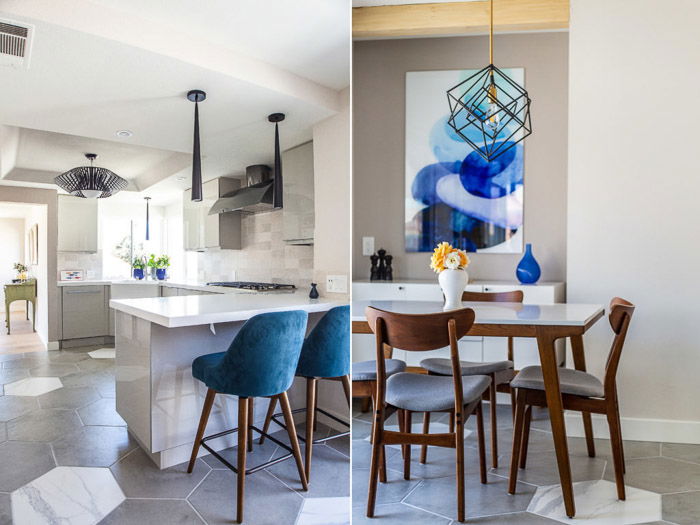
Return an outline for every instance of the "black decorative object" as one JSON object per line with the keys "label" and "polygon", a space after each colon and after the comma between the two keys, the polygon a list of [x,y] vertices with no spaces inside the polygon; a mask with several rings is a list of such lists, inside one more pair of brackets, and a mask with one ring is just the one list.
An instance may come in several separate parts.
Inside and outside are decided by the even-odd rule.
{"label": "black decorative object", "polygon": [[377,272],[378,280],[386,280],[386,261],[385,259],[387,251],[383,248],[379,250],[378,249],[377,253],[379,257],[379,262]]}
{"label": "black decorative object", "polygon": [[99,167],[94,167],[93,163],[98,155],[92,153],[88,153],[84,156],[91,161],[89,166],[76,167],[60,175],[55,178],[55,184],[57,185],[72,195],[83,198],[107,198],[126,188],[129,184],[126,180],[107,169]]}
{"label": "black decorative object", "polygon": [[370,276],[370,281],[372,281],[379,280],[378,273],[378,262],[379,258],[378,255],[374,254],[370,256],[371,265]]}
{"label": "black decorative object", "polygon": [[274,182],[273,191],[273,209],[279,209],[283,207],[283,191],[282,168],[279,139],[278,123],[285,119],[285,114],[281,113],[274,113],[268,116],[269,122],[275,123],[275,138],[274,161],[274,173],[273,178]]}
{"label": "black decorative object", "polygon": [[145,238],[146,240],[150,240],[149,224],[149,201],[152,199],[149,197],[143,197],[146,201],[146,234]]}
{"label": "black decorative object", "polygon": [[385,280],[389,281],[393,281],[393,271],[392,264],[393,256],[389,255],[386,255],[385,258],[386,263],[385,274]]}
{"label": "black decorative object", "polygon": [[193,156],[192,171],[192,177],[191,200],[199,203],[202,199],[202,185],[201,160],[199,130],[199,120],[198,103],[206,99],[206,93],[201,90],[192,90],[187,93],[187,99],[195,103],[194,122]]}
{"label": "black decorative object", "polygon": [[[488,162],[492,161],[514,146],[532,133],[530,110],[531,101],[526,90],[493,65],[493,0],[490,0],[489,65],[447,91],[447,95],[450,111],[448,123],[453,130]],[[480,147],[471,139],[476,137],[485,144]]]}
{"label": "black decorative object", "polygon": [[309,298],[314,299],[320,298],[319,297],[319,293],[316,287],[317,287],[317,283],[311,283],[311,289],[309,294]]}

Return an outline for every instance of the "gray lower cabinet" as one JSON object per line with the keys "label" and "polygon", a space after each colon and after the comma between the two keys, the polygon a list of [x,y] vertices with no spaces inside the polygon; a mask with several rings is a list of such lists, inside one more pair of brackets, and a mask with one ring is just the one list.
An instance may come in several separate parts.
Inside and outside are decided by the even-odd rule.
{"label": "gray lower cabinet", "polygon": [[168,297],[177,296],[178,294],[178,288],[167,286],[162,286],[161,289],[161,296],[164,297]]}
{"label": "gray lower cabinet", "polygon": [[108,322],[105,285],[86,285],[84,286],[68,286],[62,288],[62,323],[63,339],[73,339],[103,336],[108,332]]}

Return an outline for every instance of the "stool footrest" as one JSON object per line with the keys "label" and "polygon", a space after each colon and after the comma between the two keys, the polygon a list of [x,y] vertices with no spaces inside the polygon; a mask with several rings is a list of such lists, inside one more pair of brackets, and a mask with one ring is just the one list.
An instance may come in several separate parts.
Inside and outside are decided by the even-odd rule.
{"label": "stool footrest", "polygon": [[[313,444],[319,444],[334,439],[350,435],[350,431],[336,434],[323,438],[313,440]],[[319,412],[341,424],[350,428],[350,424],[347,422],[342,420],[334,415],[329,413],[323,409],[317,408],[317,412]],[[286,429],[286,425],[278,420],[277,418],[284,415],[281,413],[276,413],[271,417],[271,421]],[[292,410],[292,414],[306,412],[307,408],[300,408]],[[306,438],[298,435],[298,441],[306,442]],[[270,437],[266,434],[267,437]]]}
{"label": "stool footrest", "polygon": [[[293,449],[285,443],[256,427],[251,425],[249,428],[270,440],[282,448],[288,451],[288,453],[279,457],[245,470],[245,475],[251,474],[270,466],[281,462],[293,457]],[[228,468],[238,474],[239,470],[216,451],[211,448],[206,442],[227,435],[238,432],[240,428],[235,428],[224,431],[202,438],[201,442],[201,446],[209,452]]]}

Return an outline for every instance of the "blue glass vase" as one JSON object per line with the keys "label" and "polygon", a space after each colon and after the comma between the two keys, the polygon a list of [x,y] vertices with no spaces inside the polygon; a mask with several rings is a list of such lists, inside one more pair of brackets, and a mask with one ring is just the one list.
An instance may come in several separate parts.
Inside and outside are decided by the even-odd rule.
{"label": "blue glass vase", "polygon": [[522,284],[534,284],[539,280],[541,273],[540,267],[532,253],[532,245],[527,242],[524,256],[519,263],[516,270],[516,276]]}
{"label": "blue glass vase", "polygon": [[142,280],[144,277],[144,270],[141,268],[134,268],[133,271],[133,276],[135,279]]}
{"label": "blue glass vase", "polygon": [[156,269],[156,276],[158,280],[164,280],[166,277],[166,269],[164,268],[160,268]]}

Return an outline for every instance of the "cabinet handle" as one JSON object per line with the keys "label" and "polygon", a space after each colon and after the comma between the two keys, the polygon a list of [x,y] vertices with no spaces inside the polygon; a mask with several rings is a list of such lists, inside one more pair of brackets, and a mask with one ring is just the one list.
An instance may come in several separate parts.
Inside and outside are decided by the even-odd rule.
{"label": "cabinet handle", "polygon": [[65,292],[68,294],[98,294],[103,292],[100,290],[70,290]]}
{"label": "cabinet handle", "polygon": [[400,290],[404,290],[404,287],[403,286],[399,286],[398,289]]}

